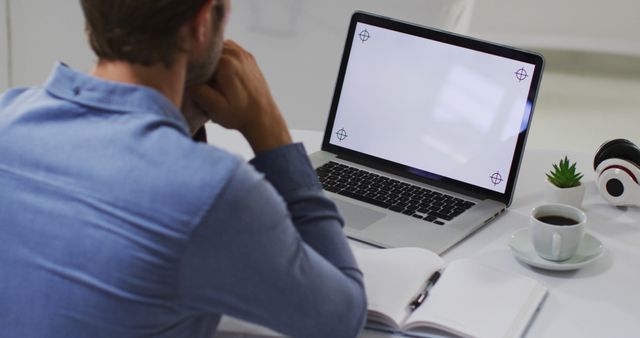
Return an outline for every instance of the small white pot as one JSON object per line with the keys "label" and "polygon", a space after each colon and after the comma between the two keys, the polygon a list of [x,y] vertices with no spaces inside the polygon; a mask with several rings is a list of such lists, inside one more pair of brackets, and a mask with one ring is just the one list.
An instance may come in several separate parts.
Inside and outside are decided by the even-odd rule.
{"label": "small white pot", "polygon": [[585,193],[585,186],[586,185],[582,184],[576,187],[568,188],[559,188],[554,185],[547,180],[545,180],[545,201],[549,203],[556,203],[569,205],[573,206],[577,208],[581,208]]}

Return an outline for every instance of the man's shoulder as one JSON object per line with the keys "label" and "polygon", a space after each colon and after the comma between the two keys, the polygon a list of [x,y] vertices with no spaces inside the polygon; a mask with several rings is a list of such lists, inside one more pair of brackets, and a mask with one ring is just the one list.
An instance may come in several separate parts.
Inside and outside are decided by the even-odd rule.
{"label": "man's shoulder", "polygon": [[196,212],[201,218],[218,204],[224,201],[234,201],[233,204],[250,197],[246,195],[257,185],[261,185],[265,180],[264,174],[255,169],[252,165],[237,155],[231,153],[224,149],[204,143],[190,143],[188,151],[183,151],[181,157],[174,157],[176,165],[171,171],[179,172],[179,175],[172,175],[170,186],[161,187],[164,193],[169,194],[176,198],[180,198],[202,208]]}
{"label": "man's shoulder", "polygon": [[0,93],[0,111],[4,110],[11,105],[15,103],[32,97],[38,93],[42,89],[38,87],[30,88],[25,87],[23,88],[16,88],[10,89],[4,92],[5,93]]}
{"label": "man's shoulder", "polygon": [[[245,164],[240,158],[220,148],[182,138],[173,140],[171,153],[158,153],[154,155],[160,163],[160,167],[153,168],[153,161],[149,163],[149,170],[158,170],[156,178],[149,177],[154,180],[151,184],[155,185],[159,193],[169,194],[176,199],[188,200],[198,204],[202,203],[206,204],[213,203],[229,182]],[[151,172],[149,176],[156,176]]]}

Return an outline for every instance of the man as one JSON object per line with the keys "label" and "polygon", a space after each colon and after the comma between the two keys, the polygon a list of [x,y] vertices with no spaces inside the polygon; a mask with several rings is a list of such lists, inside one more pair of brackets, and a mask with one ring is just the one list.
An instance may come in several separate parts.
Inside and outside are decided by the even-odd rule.
{"label": "man", "polygon": [[[229,0],[82,0],[90,43],[99,60],[90,75],[79,73],[59,63],[43,87],[9,90],[0,99],[0,337],[212,337],[222,314],[262,324],[291,337],[355,337],[361,329],[367,311],[362,278],[341,229],[342,222],[333,204],[324,195],[301,144],[292,144],[284,121],[252,56],[232,41],[223,42],[223,32],[229,12]],[[210,120],[243,133],[257,155],[248,165],[221,149],[193,141],[190,135]]]}

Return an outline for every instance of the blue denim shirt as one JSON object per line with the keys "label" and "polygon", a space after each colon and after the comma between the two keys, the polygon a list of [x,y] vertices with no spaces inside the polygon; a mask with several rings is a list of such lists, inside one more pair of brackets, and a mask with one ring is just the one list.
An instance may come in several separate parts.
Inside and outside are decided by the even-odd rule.
{"label": "blue denim shirt", "polygon": [[10,90],[0,97],[0,337],[211,337],[223,314],[258,323],[293,337],[356,337],[365,319],[366,305],[361,276],[341,229],[342,221],[333,203],[325,197],[301,144],[288,145],[259,155],[248,164],[217,147],[194,142],[180,112],[159,92],[145,87],[104,81],[72,70],[59,63],[44,87]]}

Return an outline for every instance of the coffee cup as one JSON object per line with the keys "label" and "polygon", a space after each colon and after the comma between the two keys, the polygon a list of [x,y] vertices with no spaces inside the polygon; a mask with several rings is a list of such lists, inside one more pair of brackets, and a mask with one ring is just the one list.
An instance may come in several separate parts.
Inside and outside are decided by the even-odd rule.
{"label": "coffee cup", "polygon": [[534,208],[530,217],[530,232],[533,245],[538,255],[545,259],[553,261],[564,261],[574,256],[584,235],[584,226],[587,220],[586,215],[581,210],[569,205],[559,204],[546,204]]}

